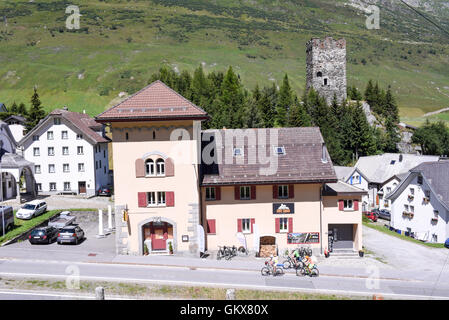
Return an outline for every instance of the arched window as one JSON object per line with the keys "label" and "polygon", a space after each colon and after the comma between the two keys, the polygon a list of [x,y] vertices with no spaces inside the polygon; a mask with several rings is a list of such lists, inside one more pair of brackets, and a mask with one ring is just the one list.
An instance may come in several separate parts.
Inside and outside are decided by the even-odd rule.
{"label": "arched window", "polygon": [[317,72],[317,77],[322,77],[322,72]]}
{"label": "arched window", "polygon": [[324,80],[324,85],[328,85],[328,80],[326,77]]}
{"label": "arched window", "polygon": [[145,172],[147,176],[151,176],[155,175],[155,171],[154,162],[152,159],[147,159],[145,162]]}
{"label": "arched window", "polygon": [[156,165],[157,175],[165,175],[165,161],[163,159],[159,159],[156,161]]}

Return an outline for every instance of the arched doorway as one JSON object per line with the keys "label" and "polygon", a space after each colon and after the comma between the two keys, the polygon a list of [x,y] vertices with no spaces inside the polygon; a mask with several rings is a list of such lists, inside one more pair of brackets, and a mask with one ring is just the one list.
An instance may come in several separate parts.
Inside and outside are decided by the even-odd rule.
{"label": "arched doorway", "polygon": [[261,236],[259,242],[259,257],[268,257],[271,255],[276,255],[276,238],[273,236]]}
{"label": "arched doorway", "polygon": [[174,228],[172,224],[168,222],[160,220],[155,219],[142,225],[141,230],[142,236],[143,254],[147,254],[165,252],[169,253],[171,247],[171,251],[174,251]]}

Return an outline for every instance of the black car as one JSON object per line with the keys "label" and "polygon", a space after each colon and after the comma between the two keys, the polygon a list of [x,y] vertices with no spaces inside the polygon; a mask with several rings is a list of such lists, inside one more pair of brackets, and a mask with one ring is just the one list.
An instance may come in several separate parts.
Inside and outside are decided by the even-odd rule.
{"label": "black car", "polygon": [[57,229],[53,227],[40,227],[42,228],[37,228],[31,231],[31,232],[28,238],[30,243],[32,244],[43,243],[49,244],[56,240],[58,235],[58,229]]}
{"label": "black car", "polygon": [[391,215],[390,211],[383,209],[381,210],[379,210],[379,218],[386,220],[391,220]]}
{"label": "black car", "polygon": [[97,195],[100,196],[111,196],[111,189],[108,187],[100,187],[98,191],[97,190]]}

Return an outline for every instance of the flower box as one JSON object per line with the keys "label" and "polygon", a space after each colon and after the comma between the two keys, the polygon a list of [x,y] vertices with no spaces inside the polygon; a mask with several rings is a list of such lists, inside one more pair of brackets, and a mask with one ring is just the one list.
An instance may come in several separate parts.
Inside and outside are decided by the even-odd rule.
{"label": "flower box", "polygon": [[438,218],[432,218],[431,221],[432,224],[434,224],[438,223]]}

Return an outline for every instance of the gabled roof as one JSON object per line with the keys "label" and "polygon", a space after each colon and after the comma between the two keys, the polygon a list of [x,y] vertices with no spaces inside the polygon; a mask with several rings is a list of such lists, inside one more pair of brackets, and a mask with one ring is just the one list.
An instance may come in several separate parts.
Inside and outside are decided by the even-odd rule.
{"label": "gabled roof", "polygon": [[438,161],[439,157],[437,156],[427,156],[408,154],[402,154],[386,153],[384,154],[364,157],[360,157],[355,166],[366,178],[368,182],[381,184],[392,177],[392,176],[408,172],[411,169],[424,162]]}
{"label": "gabled roof", "polygon": [[335,171],[338,179],[344,181],[346,181],[350,176],[353,171],[354,171],[354,167],[336,166],[334,166]]}
{"label": "gabled roof", "polygon": [[92,118],[88,115],[83,113],[73,112],[66,110],[60,109],[56,109],[51,112],[43,119],[31,130],[27,134],[19,143],[21,146],[27,140],[41,127],[50,120],[54,118],[59,116],[67,121],[67,124],[76,132],[82,133],[84,138],[88,141],[93,144],[109,142],[110,140],[95,131],[102,129],[102,124],[97,122]]}
{"label": "gabled roof", "polygon": [[421,174],[432,190],[434,194],[436,194],[439,201],[449,210],[449,161],[439,161],[437,162],[431,162],[423,163],[412,169],[410,171],[406,179],[404,179],[401,183],[392,193],[388,195],[387,199],[396,199],[402,191],[409,183],[412,178],[419,174]]}
{"label": "gabled roof", "polygon": [[23,123],[21,124],[25,124],[26,122],[26,118],[22,116],[18,115],[12,115],[10,116],[5,119],[4,118],[4,122],[8,123],[10,120],[14,120]]}
{"label": "gabled roof", "polygon": [[115,106],[98,115],[95,119],[100,122],[121,121],[142,121],[168,119],[208,119],[208,115],[205,111],[188,100],[166,85],[160,80],[154,82],[132,95],[122,102]]}
{"label": "gabled roof", "polygon": [[[252,129],[238,130],[227,129],[219,130],[205,130],[201,134],[213,135],[216,149],[215,154],[215,163],[209,165],[202,163],[202,185],[264,184],[281,183],[317,183],[336,182],[337,178],[329,154],[324,147],[324,142],[319,129],[315,127],[299,128]],[[262,164],[257,153],[261,151],[267,157],[272,154],[275,146],[283,146],[285,150],[285,155],[276,155],[277,165],[274,172],[266,175],[261,172],[261,168],[271,167],[269,163]],[[245,164],[237,164],[237,158],[232,155],[233,147],[225,143],[227,135],[236,136],[244,141],[242,158]],[[270,142],[272,130],[277,131],[278,137],[275,145]],[[243,140],[245,134],[256,136],[256,140],[249,143],[247,139]],[[203,151],[210,144],[208,136],[203,143]],[[233,163],[226,163],[229,151]],[[325,159],[323,162],[323,148]],[[235,141],[234,146],[239,147]],[[221,160],[219,158],[221,152]]]}
{"label": "gabled roof", "polygon": [[368,194],[368,192],[364,190],[354,186],[342,181],[339,181],[335,183],[326,183],[323,189],[322,194],[324,196],[346,195],[363,195]]}

